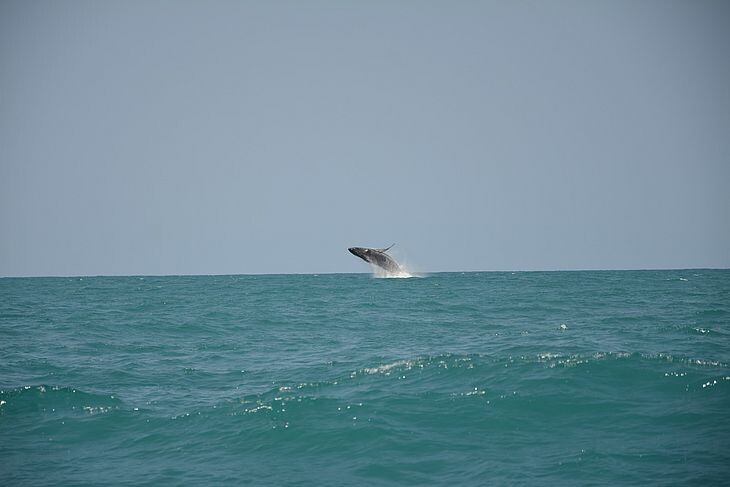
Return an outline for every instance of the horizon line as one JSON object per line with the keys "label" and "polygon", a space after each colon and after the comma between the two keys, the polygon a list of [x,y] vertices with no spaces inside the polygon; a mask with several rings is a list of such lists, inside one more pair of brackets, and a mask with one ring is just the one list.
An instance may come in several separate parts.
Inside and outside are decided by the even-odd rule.
{"label": "horizon line", "polygon": [[[238,276],[277,276],[286,275],[317,276],[321,275],[372,274],[368,272],[257,272],[251,273],[226,273],[152,274],[91,274],[47,275],[14,275],[0,276],[0,279],[67,278],[95,278],[148,277],[215,277]],[[672,268],[605,268],[601,269],[595,268],[553,269],[500,270],[463,270],[441,271],[426,271],[417,273],[423,275],[454,273],[537,273],[560,272],[634,272],[657,271],[683,271],[730,270],[730,267],[684,267]]]}

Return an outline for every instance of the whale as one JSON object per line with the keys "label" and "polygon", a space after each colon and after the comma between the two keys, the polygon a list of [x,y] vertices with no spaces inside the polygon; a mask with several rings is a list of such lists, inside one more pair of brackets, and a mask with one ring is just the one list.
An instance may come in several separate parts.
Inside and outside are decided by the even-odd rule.
{"label": "whale", "polygon": [[386,253],[394,244],[388,247],[380,249],[376,248],[358,247],[351,247],[347,250],[354,255],[375,266],[379,267],[390,274],[402,274],[403,271],[399,264],[390,256]]}

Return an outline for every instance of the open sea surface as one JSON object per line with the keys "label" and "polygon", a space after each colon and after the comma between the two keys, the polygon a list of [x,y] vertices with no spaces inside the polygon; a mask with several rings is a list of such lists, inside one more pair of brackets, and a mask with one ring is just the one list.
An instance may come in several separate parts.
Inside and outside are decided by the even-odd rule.
{"label": "open sea surface", "polygon": [[152,277],[0,278],[0,485],[325,485],[730,485],[730,270],[723,270],[440,273],[409,279],[380,279],[364,274]]}

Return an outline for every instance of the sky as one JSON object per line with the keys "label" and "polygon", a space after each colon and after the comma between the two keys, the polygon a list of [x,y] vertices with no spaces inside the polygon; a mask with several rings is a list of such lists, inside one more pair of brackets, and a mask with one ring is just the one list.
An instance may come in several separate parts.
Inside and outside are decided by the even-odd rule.
{"label": "sky", "polygon": [[28,1],[0,0],[0,276],[138,275],[369,272],[368,265],[346,252],[349,246],[393,247],[392,254],[416,272],[730,267],[730,3],[723,1],[280,1]]}

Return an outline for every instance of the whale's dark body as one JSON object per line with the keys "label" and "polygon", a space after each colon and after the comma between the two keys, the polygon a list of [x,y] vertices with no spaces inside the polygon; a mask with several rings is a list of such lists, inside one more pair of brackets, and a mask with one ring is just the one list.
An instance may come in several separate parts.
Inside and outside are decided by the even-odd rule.
{"label": "whale's dark body", "polygon": [[379,267],[389,273],[397,274],[403,272],[398,263],[385,252],[392,247],[392,244],[389,248],[379,249],[360,247],[352,247],[348,249],[352,254],[364,260],[369,263]]}

